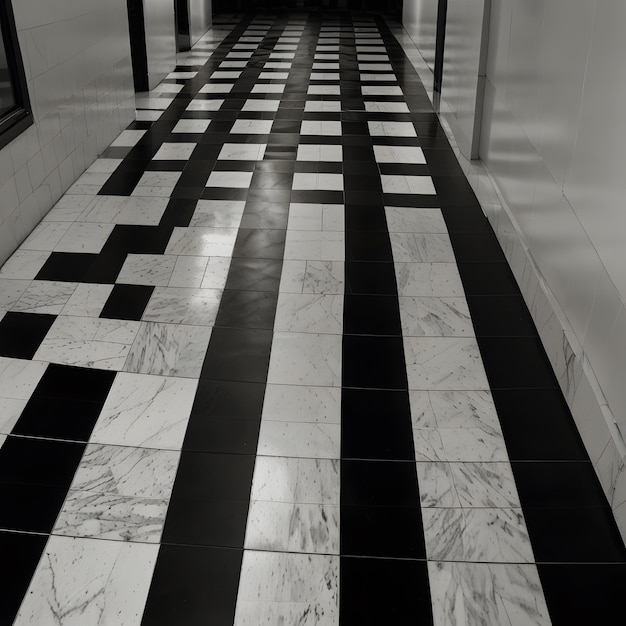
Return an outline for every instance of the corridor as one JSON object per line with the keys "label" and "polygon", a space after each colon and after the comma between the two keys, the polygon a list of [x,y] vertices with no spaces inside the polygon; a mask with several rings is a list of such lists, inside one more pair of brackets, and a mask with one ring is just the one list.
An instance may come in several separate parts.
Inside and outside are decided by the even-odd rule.
{"label": "corridor", "polygon": [[107,626],[409,625],[583,625],[616,623],[626,582],[626,552],[608,505],[506,259],[452,151],[419,77],[385,20],[365,13],[299,13],[224,16],[154,91],[137,96],[137,118],[70,189],[0,270],[0,553],[9,570],[0,610],[0,624]]}

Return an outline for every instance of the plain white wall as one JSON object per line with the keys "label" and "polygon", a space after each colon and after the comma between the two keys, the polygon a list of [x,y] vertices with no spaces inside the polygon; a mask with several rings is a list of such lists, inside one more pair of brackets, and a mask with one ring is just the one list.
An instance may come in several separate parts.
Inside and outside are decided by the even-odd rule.
{"label": "plain white wall", "polygon": [[190,28],[191,46],[195,45],[198,41],[207,31],[212,25],[212,0],[189,0],[189,12]]}
{"label": "plain white wall", "polygon": [[419,49],[421,54],[431,70],[434,70],[435,50],[438,6],[438,0],[404,0],[403,9],[403,25]]}
{"label": "plain white wall", "polygon": [[174,0],[143,0],[146,48],[149,89],[153,89],[176,67],[176,30],[174,10]]}
{"label": "plain white wall", "polygon": [[492,10],[486,86],[486,99],[480,155],[492,173],[523,234],[535,263],[575,332],[622,432],[626,435],[626,311],[623,304],[626,299],[626,129],[623,106],[626,101],[626,39],[622,31],[626,20],[626,4],[621,0],[492,0]]}
{"label": "plain white wall", "polygon": [[13,6],[35,124],[0,151],[0,264],[5,261],[61,196],[96,158],[134,118],[134,97],[130,56],[126,0],[57,0],[53,2],[37,0],[18,0]]}

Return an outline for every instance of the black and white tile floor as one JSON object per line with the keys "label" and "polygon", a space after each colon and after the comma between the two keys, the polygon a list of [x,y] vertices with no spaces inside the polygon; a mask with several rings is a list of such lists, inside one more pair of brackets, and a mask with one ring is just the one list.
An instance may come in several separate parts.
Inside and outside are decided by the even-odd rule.
{"label": "black and white tile floor", "polygon": [[6,569],[0,623],[23,625],[358,625],[371,624],[520,625],[616,623],[626,582],[625,550],[505,259],[453,155],[413,67],[383,21],[365,14],[303,14],[241,17],[210,32],[155,91],[137,98],[138,118],[82,176],[0,271],[0,494],[0,553]]}

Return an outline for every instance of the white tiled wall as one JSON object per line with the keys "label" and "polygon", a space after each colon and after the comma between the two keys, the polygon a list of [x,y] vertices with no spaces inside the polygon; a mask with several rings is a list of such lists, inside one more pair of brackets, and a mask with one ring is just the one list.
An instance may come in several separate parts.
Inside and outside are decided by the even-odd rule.
{"label": "white tiled wall", "polygon": [[112,141],[134,118],[134,97],[130,56],[126,0],[12,0],[35,124],[0,151],[0,263],[4,262],[65,191]]}
{"label": "white tiled wall", "polygon": [[[626,127],[622,105],[626,98],[626,44],[622,26],[626,21],[626,4],[621,0],[491,0],[488,58],[486,62],[485,97],[479,161],[468,161],[455,151],[494,228],[522,290],[603,487],[611,503],[622,534],[626,538],[626,448],[622,437],[626,434],[626,242]],[[448,101],[442,104],[441,119],[453,121],[457,115]],[[446,50],[443,79],[461,68],[447,67],[456,58]],[[416,7],[429,0],[405,0],[405,5]],[[427,61],[432,49],[428,43],[423,56]]]}

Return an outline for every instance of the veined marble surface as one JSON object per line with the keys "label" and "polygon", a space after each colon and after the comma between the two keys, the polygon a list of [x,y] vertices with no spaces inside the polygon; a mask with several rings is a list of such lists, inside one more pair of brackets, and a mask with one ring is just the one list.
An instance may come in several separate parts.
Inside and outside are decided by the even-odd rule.
{"label": "veined marble surface", "polygon": [[305,554],[271,553],[247,550],[244,553],[234,624],[238,626],[255,626],[261,624],[274,625],[283,623],[307,626],[338,623],[339,614],[339,557]]}
{"label": "veined marble surface", "polygon": [[344,262],[326,261],[284,260],[279,291],[288,293],[321,294],[343,294],[345,290],[345,267]]}
{"label": "veined marble surface", "polygon": [[341,426],[336,424],[274,421],[262,420],[257,449],[257,454],[270,456],[340,459],[340,446]]}
{"label": "veined marble surface", "polygon": [[341,390],[336,387],[321,387],[274,384],[267,384],[263,406],[262,420],[337,424],[341,424]]}
{"label": "veined marble surface", "polygon": [[139,626],[158,552],[158,546],[147,544],[51,536],[14,623],[15,626],[76,626],[89,624],[89,626]]}

